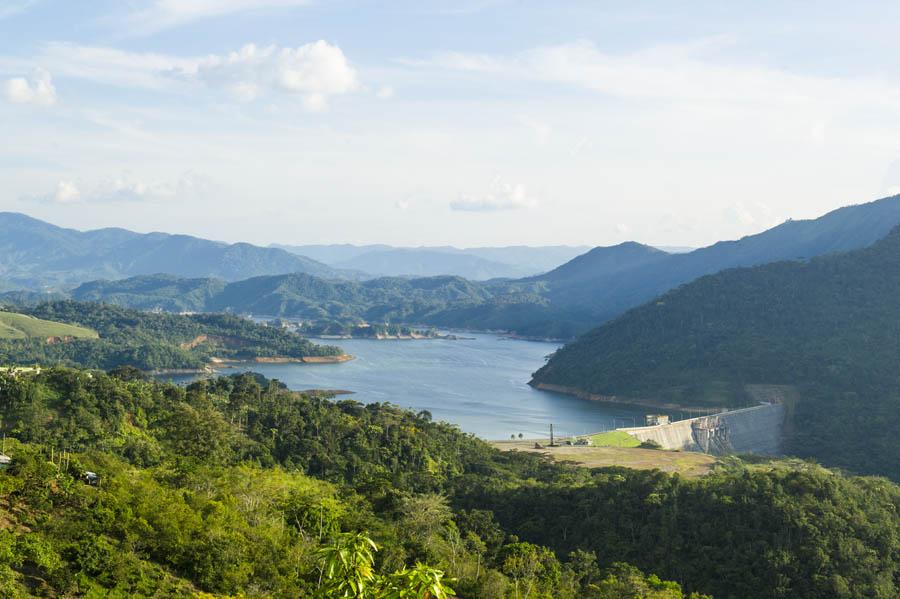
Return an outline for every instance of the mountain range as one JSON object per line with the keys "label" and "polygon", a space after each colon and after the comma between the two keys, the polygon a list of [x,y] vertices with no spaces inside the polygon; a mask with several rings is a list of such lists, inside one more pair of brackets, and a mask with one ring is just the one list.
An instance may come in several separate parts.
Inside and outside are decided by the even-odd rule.
{"label": "mountain range", "polygon": [[279,245],[272,246],[315,259],[336,268],[357,270],[379,276],[434,276],[445,275],[458,276],[473,280],[485,280],[495,278],[515,278],[535,275],[548,271],[589,250],[590,246],[521,246],[458,248],[450,246],[410,247],[396,247],[382,244],[360,245],[339,244],[335,245],[305,245],[301,246]]}
{"label": "mountain range", "polygon": [[37,289],[68,286],[95,279],[115,279],[162,272],[184,277],[216,277],[228,280],[237,280],[259,275],[301,272],[329,278],[341,278],[358,275],[336,269],[314,260],[275,248],[264,248],[245,243],[228,244],[185,235],[158,233],[143,234],[117,228],[108,228],[84,232],[60,227],[18,213],[2,212],[0,216],[0,280],[6,289]]}
{"label": "mountain range", "polygon": [[[866,247],[880,239],[900,223],[900,195],[868,203],[841,208],[816,219],[790,221],[758,234],[683,253],[671,253],[634,242],[594,248],[549,271],[534,276],[476,281],[457,276],[383,277],[365,281],[336,281],[360,276],[358,271],[344,270],[276,248],[261,248],[247,244],[228,245],[184,236],[133,233],[115,228],[83,233],[55,227],[18,215],[0,215],[1,247],[6,250],[0,265],[7,289],[49,279],[77,282],[92,274],[96,280],[71,291],[75,299],[112,301],[129,307],[203,311],[225,310],[304,318],[383,319],[446,327],[509,331],[528,337],[571,339],[687,282],[730,268],[753,266],[777,261],[803,259]],[[360,246],[316,246],[336,263],[374,268],[394,262],[418,265],[420,273],[431,273],[450,259],[491,260],[490,256],[537,256],[549,248],[481,248],[482,255],[379,247],[366,251]],[[428,252],[440,254],[430,266],[422,257]],[[8,224],[16,218],[28,226],[21,230]]]}

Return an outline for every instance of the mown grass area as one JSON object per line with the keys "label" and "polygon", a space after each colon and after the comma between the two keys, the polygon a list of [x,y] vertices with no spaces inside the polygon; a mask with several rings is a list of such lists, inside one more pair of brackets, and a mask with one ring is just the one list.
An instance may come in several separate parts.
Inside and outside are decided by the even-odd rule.
{"label": "mown grass area", "polygon": [[10,340],[31,338],[52,337],[98,338],[97,332],[87,328],[40,319],[17,313],[0,311],[0,339]]}
{"label": "mown grass area", "polygon": [[539,453],[559,462],[567,462],[587,468],[618,466],[641,470],[657,469],[669,473],[677,473],[687,477],[697,477],[707,474],[720,460],[714,456],[697,452],[687,452],[645,449],[634,447],[557,446],[552,448],[547,446],[548,440],[541,439],[541,449],[534,448],[535,440],[495,441],[490,444],[503,451],[517,451]]}
{"label": "mown grass area", "polygon": [[616,447],[629,448],[640,446],[640,441],[631,435],[623,431],[609,431],[588,436],[593,446],[598,447]]}

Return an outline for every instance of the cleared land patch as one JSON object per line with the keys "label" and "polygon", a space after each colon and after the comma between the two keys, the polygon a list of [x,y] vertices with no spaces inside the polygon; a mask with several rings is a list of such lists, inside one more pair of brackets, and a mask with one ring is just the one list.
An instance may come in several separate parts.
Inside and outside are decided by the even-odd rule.
{"label": "cleared land patch", "polygon": [[10,340],[32,338],[98,338],[98,334],[93,330],[82,327],[40,319],[17,313],[0,311],[0,339]]}
{"label": "cleared land patch", "polygon": [[569,461],[586,468],[618,466],[636,469],[656,469],[670,473],[677,473],[689,477],[697,477],[707,474],[718,459],[713,456],[696,452],[688,452],[657,450],[632,447],[559,446],[552,448],[545,446],[550,440],[543,439],[536,441],[545,447],[541,449],[534,449],[535,440],[499,441],[490,443],[495,447],[504,451],[525,451],[546,455],[557,461]]}
{"label": "cleared land patch", "polygon": [[638,447],[641,442],[633,436],[623,431],[610,431],[608,432],[595,434],[588,437],[594,447],[616,447],[627,448]]}

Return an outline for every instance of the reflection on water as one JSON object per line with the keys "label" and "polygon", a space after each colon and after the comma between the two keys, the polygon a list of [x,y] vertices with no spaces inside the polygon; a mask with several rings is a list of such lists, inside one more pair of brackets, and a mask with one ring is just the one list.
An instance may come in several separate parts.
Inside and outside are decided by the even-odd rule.
{"label": "reflection on water", "polygon": [[485,334],[465,334],[474,339],[401,341],[345,340],[335,342],[357,359],[346,363],[323,365],[297,364],[256,364],[221,370],[222,374],[251,369],[269,378],[278,379],[292,389],[346,389],[354,392],[351,398],[364,403],[387,402],[415,410],[429,410],[436,420],[445,420],[485,439],[502,439],[522,433],[525,438],[547,437],[551,422],[557,435],[581,434],[642,423],[645,408],[604,404],[532,389],[526,384],[532,374],[559,345],[509,339]]}

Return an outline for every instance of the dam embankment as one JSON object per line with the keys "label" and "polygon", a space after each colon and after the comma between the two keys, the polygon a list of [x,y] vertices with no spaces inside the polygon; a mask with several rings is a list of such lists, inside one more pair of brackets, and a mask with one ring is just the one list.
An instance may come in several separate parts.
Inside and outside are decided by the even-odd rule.
{"label": "dam embankment", "polygon": [[770,403],[747,408],[660,425],[619,429],[643,441],[654,441],[664,449],[696,451],[718,455],[734,453],[753,453],[765,455],[779,455],[782,450],[782,442],[785,417],[785,406],[780,403]]}

